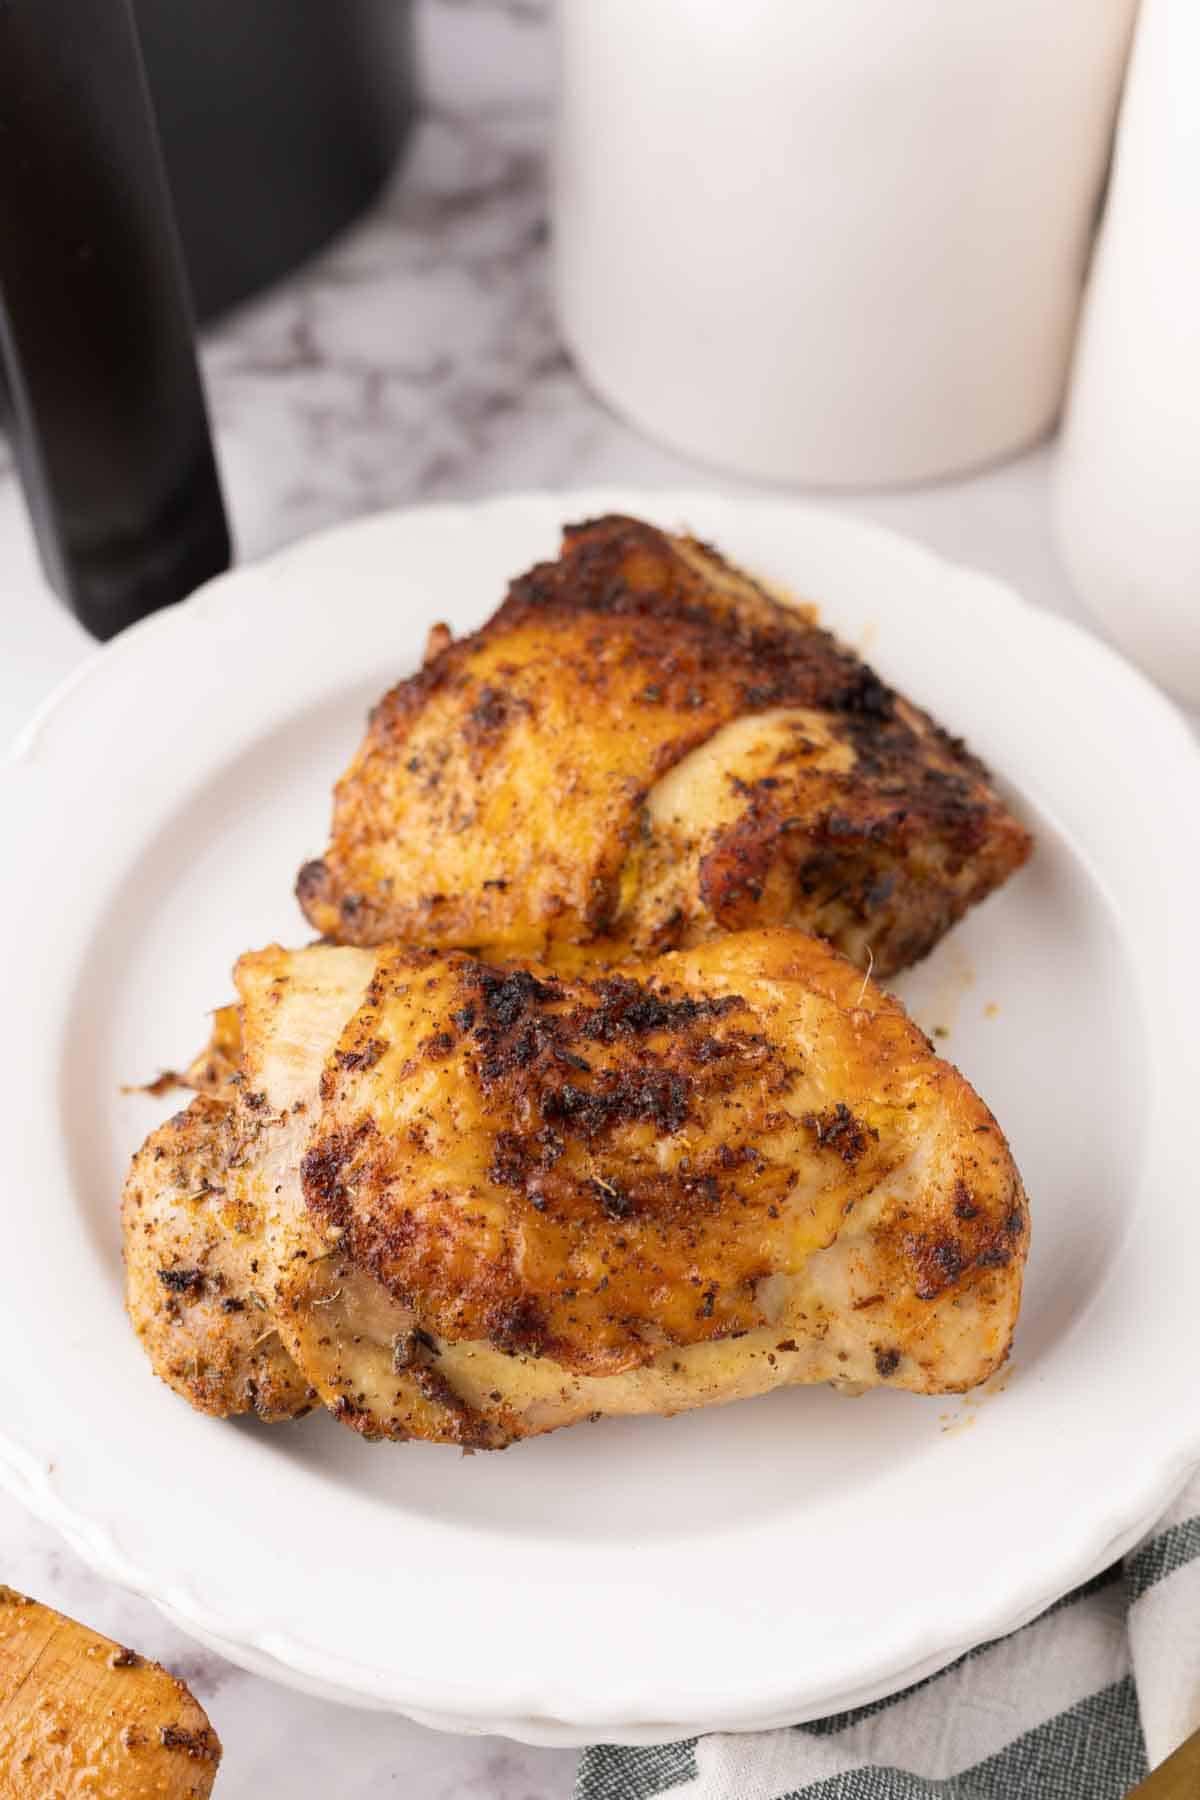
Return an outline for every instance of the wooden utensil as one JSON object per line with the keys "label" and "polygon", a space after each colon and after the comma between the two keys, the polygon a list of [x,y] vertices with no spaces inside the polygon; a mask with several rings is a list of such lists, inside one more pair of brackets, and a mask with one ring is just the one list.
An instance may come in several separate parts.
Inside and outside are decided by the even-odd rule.
{"label": "wooden utensil", "polygon": [[94,1800],[205,1800],[211,1793],[221,1755],[221,1745],[206,1716],[185,1686],[160,1666],[0,1584],[0,1800],[74,1800],[85,1795]]}
{"label": "wooden utensil", "polygon": [[1189,1737],[1178,1749],[1127,1796],[1127,1800],[1200,1800],[1200,1729]]}

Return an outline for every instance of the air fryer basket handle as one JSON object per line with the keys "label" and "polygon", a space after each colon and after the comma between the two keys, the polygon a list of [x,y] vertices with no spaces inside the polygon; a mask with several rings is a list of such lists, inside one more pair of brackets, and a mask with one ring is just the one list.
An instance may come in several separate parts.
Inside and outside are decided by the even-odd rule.
{"label": "air fryer basket handle", "polygon": [[190,300],[130,0],[0,0],[0,398],[47,577],[92,633],[105,639],[134,619],[182,597],[229,562],[229,540],[197,362]]}

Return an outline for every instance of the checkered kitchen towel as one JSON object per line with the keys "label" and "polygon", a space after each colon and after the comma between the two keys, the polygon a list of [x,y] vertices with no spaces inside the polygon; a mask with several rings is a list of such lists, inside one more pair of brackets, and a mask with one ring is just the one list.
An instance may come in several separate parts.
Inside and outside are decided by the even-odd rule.
{"label": "checkered kitchen towel", "polygon": [[971,1651],[941,1673],[885,1701],[797,1728],[752,1735],[716,1735],[649,1748],[593,1747],[581,1759],[575,1800],[782,1800],[1108,1800],[1118,1800],[1200,1724],[1200,1479],[1197,1475],[1154,1533],[1117,1565],[1063,1599],[1019,1632]]}

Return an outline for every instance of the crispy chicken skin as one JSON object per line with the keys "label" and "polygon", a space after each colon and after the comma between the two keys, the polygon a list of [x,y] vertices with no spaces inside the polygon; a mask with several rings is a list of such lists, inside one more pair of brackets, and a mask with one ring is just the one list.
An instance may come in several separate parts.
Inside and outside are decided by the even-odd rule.
{"label": "crispy chicken skin", "polygon": [[387,694],[373,713],[367,736],[336,790],[331,847],[301,870],[297,892],[308,919],[330,941],[366,946],[393,940],[525,955],[572,943],[614,960],[699,944],[724,931],[787,923],[822,935],[861,965],[886,976],[920,959],[967,909],[1006,879],[1028,856],[1031,838],[996,796],[983,765],[798,608],[783,604],[705,545],[628,518],[609,517],[565,530],[563,555],[516,580],[496,615],[475,635],[457,642],[435,632],[424,668]]}
{"label": "crispy chicken skin", "polygon": [[[958,1392],[987,1378],[1006,1356],[1018,1307],[1029,1224],[1020,1180],[999,1127],[963,1078],[939,1058],[896,1001],[815,938],[780,929],[739,934],[622,969],[560,970],[411,948],[264,950],[238,963],[243,1073],[233,1101],[279,1336],[307,1382],[345,1422],[366,1434],[495,1447],[597,1414],[680,1411],[806,1381]],[[205,1128],[222,1128],[211,1102]]]}

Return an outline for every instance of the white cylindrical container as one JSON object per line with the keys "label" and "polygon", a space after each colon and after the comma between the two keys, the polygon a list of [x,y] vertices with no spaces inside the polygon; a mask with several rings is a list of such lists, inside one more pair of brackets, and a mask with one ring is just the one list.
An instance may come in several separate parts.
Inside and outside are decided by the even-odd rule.
{"label": "white cylindrical container", "polygon": [[563,332],[584,373],[619,412],[673,447],[752,476],[810,484],[873,484],[931,479],[1009,453],[1047,430],[1058,409],[1136,0],[754,0],[562,0],[554,222],[557,296]]}
{"label": "white cylindrical container", "polygon": [[1120,122],[1111,191],[1083,316],[1058,464],[1057,509],[1061,547],[1077,590],[1113,639],[1161,683],[1192,706],[1200,706],[1200,5],[1197,0],[1143,0]]}

